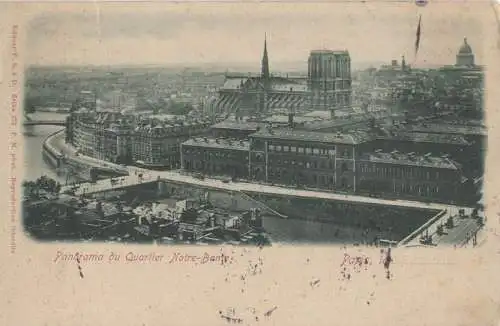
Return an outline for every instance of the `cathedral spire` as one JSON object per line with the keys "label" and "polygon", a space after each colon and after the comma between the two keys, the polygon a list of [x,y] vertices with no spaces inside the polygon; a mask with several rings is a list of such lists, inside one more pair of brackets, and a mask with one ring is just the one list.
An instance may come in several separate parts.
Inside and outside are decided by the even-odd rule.
{"label": "cathedral spire", "polygon": [[261,77],[265,79],[269,79],[270,75],[269,68],[268,56],[267,47],[267,34],[265,34],[264,46],[264,50],[262,59],[261,72]]}

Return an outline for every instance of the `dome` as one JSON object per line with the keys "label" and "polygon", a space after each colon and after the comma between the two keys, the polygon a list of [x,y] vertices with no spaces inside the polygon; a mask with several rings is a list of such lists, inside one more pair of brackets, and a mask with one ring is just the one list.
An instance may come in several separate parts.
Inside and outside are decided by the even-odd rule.
{"label": "dome", "polygon": [[468,43],[466,38],[464,38],[464,44],[460,47],[459,52],[459,54],[472,54],[472,49]]}

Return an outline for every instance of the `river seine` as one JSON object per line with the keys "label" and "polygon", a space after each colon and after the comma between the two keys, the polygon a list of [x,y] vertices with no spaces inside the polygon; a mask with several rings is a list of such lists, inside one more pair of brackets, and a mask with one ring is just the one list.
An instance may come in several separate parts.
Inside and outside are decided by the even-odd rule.
{"label": "river seine", "polygon": [[[51,134],[63,128],[60,126],[50,126],[40,125],[38,126],[23,126],[23,164],[24,180],[35,180],[41,176],[45,175],[62,183],[66,182],[66,178],[62,175],[58,175],[57,171],[44,161],[42,154],[42,148],[44,140]],[[64,119],[66,114],[39,112],[30,115],[31,120],[43,120]]]}

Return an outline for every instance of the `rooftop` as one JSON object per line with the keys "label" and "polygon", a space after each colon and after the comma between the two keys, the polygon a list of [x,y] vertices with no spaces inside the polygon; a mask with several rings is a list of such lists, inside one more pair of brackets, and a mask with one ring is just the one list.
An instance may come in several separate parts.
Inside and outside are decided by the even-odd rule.
{"label": "rooftop", "polygon": [[314,132],[302,130],[284,129],[274,129],[276,130],[263,129],[249,136],[254,138],[275,139],[291,140],[326,143],[337,144],[350,144],[352,145],[364,142],[370,139],[369,135],[364,133],[353,133],[349,134],[339,133],[330,133]]}
{"label": "rooftop", "polygon": [[458,170],[459,165],[455,162],[446,157],[434,157],[427,154],[423,156],[418,156],[411,153],[408,154],[395,151],[390,153],[380,152],[370,153],[366,154],[365,159],[373,162],[380,163],[398,164],[401,165],[416,166],[436,168],[455,170]]}
{"label": "rooftop", "polygon": [[307,85],[305,85],[293,83],[294,84],[274,84],[271,86],[272,90],[276,91],[293,92],[304,92],[308,91],[308,89]]}
{"label": "rooftop", "polygon": [[482,126],[476,126],[456,124],[432,123],[426,123],[428,124],[410,125],[406,127],[410,130],[418,132],[423,132],[446,133],[450,134],[471,135],[479,135],[486,136],[487,132],[486,128]]}
{"label": "rooftop", "polygon": [[328,110],[317,110],[315,111],[309,112],[305,114],[304,113],[304,117],[312,117],[316,118],[329,119],[331,115],[331,112]]}
{"label": "rooftop", "polygon": [[246,82],[248,79],[248,77],[243,77],[237,78],[231,77],[227,77],[222,88],[222,89],[235,90],[240,88],[242,84]]}
{"label": "rooftop", "polygon": [[193,138],[186,141],[181,146],[190,146],[210,148],[227,149],[237,150],[248,151],[250,147],[250,145],[248,141],[217,138],[209,138],[206,137],[202,138]]}
{"label": "rooftop", "polygon": [[253,122],[248,122],[228,121],[227,120],[216,124],[211,127],[213,129],[221,129],[242,130],[252,130],[257,131],[260,125],[259,123]]}
{"label": "rooftop", "polygon": [[312,54],[348,54],[348,51],[346,50],[336,50],[320,49],[316,49],[318,50],[313,50],[309,53]]}
{"label": "rooftop", "polygon": [[[266,117],[262,119],[263,122],[274,123],[283,123],[287,124],[289,121],[289,116],[287,115],[271,115],[273,116]],[[294,116],[293,121],[296,123],[302,123],[306,122],[315,121],[319,119],[315,117],[298,116]]]}
{"label": "rooftop", "polygon": [[404,140],[413,142],[424,143],[452,144],[457,145],[469,145],[469,143],[464,137],[460,135],[456,135],[433,133],[423,133],[401,132],[397,132],[392,135],[385,135],[377,136],[377,139],[386,140]]}
{"label": "rooftop", "polygon": [[365,121],[368,123],[369,116],[363,115],[358,115],[356,116],[352,116],[348,118],[343,118],[315,121],[309,122],[304,124],[303,129],[311,131],[331,128],[344,126]]}

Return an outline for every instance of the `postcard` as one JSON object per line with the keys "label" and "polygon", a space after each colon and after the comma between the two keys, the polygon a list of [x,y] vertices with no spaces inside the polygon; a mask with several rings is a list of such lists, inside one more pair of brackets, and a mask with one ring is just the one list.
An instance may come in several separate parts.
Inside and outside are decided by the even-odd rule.
{"label": "postcard", "polygon": [[2,15],[1,89],[6,97],[2,131],[6,146],[3,172],[7,181],[2,193],[5,211],[2,227],[1,302],[7,313],[0,314],[1,325],[314,325],[464,325],[500,325],[498,172],[497,128],[500,75],[500,5],[488,1],[406,1],[314,2],[152,2],[8,3]]}

